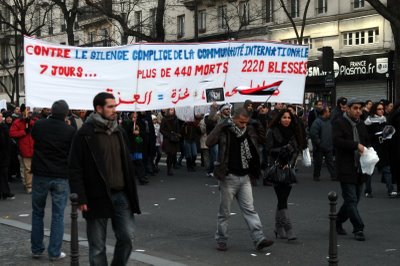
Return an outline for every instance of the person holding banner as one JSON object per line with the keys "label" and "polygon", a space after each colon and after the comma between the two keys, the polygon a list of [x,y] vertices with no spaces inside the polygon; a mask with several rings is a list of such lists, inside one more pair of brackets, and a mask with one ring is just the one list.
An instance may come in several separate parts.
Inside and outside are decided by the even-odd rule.
{"label": "person holding banner", "polygon": [[171,177],[173,174],[172,169],[173,165],[176,160],[177,153],[180,149],[180,138],[181,138],[179,122],[175,114],[175,108],[170,108],[166,113],[164,118],[162,120],[160,128],[160,131],[163,136],[163,148],[167,155],[167,174]]}
{"label": "person holding banner", "polygon": [[237,200],[251,235],[254,245],[258,251],[273,244],[273,241],[265,239],[260,218],[254,208],[251,181],[251,177],[259,177],[261,168],[260,164],[259,143],[262,140],[256,130],[252,125],[248,125],[250,118],[248,111],[244,108],[239,108],[235,113],[232,119],[226,119],[217,125],[214,129],[208,136],[206,143],[209,148],[218,143],[219,147],[219,154],[214,171],[214,175],[220,182],[220,204],[217,222],[217,230],[215,234],[215,239],[217,242],[217,250],[222,251],[227,251],[228,229],[228,220],[230,216],[231,205],[234,198],[238,199]]}
{"label": "person holding banner", "polygon": [[91,114],[76,134],[72,144],[69,163],[70,185],[71,193],[78,193],[79,208],[86,220],[87,230],[87,237],[89,245],[89,257],[90,265],[108,265],[106,253],[106,236],[108,219],[111,219],[116,241],[113,260],[111,265],[127,265],[133,246],[132,239],[134,235],[134,213],[141,214],[133,170],[127,144],[127,136],[123,128],[118,125],[115,98],[111,93],[101,92],[94,97],[93,104],[95,112]]}

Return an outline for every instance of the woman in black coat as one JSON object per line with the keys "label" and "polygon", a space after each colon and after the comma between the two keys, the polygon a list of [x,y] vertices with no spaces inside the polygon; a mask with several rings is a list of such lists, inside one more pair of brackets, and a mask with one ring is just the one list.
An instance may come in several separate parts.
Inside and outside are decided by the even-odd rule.
{"label": "woman in black coat", "polygon": [[179,122],[175,114],[175,108],[170,108],[161,122],[160,131],[163,136],[163,148],[167,156],[167,175],[173,175],[172,168],[173,165],[176,160],[177,153],[180,149],[180,139],[181,135],[179,134],[180,128]]}
{"label": "woman in black coat", "polygon": [[[270,125],[270,129],[267,134],[266,150],[268,151],[270,164],[277,163],[282,167],[291,167],[294,165],[299,149],[300,138],[299,129],[294,122],[296,118],[294,116],[289,110],[284,109],[277,115]],[[276,237],[292,240],[297,239],[292,230],[292,225],[288,215],[288,206],[287,204],[289,195],[291,191],[292,185],[287,183],[275,183],[274,188],[278,201],[278,203],[275,218],[275,233]]]}
{"label": "woman in black coat", "polygon": [[[387,187],[389,197],[396,197],[398,193],[394,191],[392,181],[392,176],[390,166],[390,147],[391,143],[390,140],[385,140],[382,136],[382,131],[387,124],[388,124],[384,115],[385,109],[382,103],[378,102],[373,105],[370,111],[370,115],[366,119],[364,122],[367,127],[368,132],[371,143],[372,146],[377,153],[379,158],[379,160],[376,166],[381,173]],[[370,174],[367,178],[365,192],[365,197],[372,197],[371,177]]]}

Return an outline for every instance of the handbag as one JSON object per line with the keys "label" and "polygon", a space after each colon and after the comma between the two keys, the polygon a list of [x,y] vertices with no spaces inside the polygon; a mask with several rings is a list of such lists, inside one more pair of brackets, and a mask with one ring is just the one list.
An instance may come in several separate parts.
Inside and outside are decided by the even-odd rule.
{"label": "handbag", "polygon": [[169,140],[170,140],[170,142],[174,143],[178,143],[180,140],[179,136],[174,132],[171,132]]}
{"label": "handbag", "polygon": [[290,164],[289,164],[285,167],[281,166],[278,162],[275,162],[274,164],[270,166],[266,172],[266,179],[271,182],[275,184],[281,183],[284,184],[292,184],[297,182],[296,174]]}

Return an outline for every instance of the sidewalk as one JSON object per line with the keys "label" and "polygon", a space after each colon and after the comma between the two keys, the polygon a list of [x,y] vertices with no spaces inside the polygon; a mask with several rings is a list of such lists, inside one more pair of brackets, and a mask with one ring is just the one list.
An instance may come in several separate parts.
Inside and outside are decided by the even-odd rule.
{"label": "sidewalk", "polygon": [[[61,260],[53,262],[49,261],[46,250],[43,257],[39,259],[33,259],[30,255],[30,231],[7,225],[0,223],[0,237],[1,241],[0,250],[0,265],[4,266],[7,265],[19,265],[24,266],[28,265],[32,266],[41,265],[70,265],[70,242],[64,241],[63,244],[62,251],[66,253],[67,257]],[[88,248],[79,244],[79,259],[80,265],[89,265],[88,252]],[[132,260],[131,259],[127,265],[134,266],[144,266],[148,264]],[[113,255],[108,253],[108,259],[110,264]],[[45,235],[45,245],[47,246],[49,238]]]}

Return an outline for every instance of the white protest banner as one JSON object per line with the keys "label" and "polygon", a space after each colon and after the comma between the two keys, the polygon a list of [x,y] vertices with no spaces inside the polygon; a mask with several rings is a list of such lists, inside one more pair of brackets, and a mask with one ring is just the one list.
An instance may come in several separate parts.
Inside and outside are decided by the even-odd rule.
{"label": "white protest banner", "polygon": [[58,45],[27,37],[24,40],[25,62],[25,73],[26,101],[28,106],[49,107],[55,100],[62,99],[67,101],[71,109],[92,109],[92,99],[98,92],[111,92],[116,98],[119,111],[140,111],[185,106],[209,105],[212,101],[225,102],[244,102],[247,98],[257,102],[265,101],[272,89],[276,89],[271,99],[274,102],[302,103],[307,67],[308,47],[281,43],[259,42],[223,42],[190,44],[186,43],[178,44],[164,43],[160,44],[144,43],[115,47],[77,47]]}

